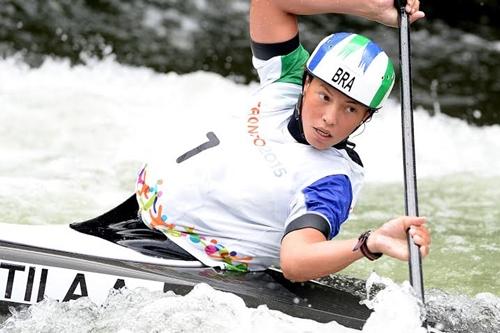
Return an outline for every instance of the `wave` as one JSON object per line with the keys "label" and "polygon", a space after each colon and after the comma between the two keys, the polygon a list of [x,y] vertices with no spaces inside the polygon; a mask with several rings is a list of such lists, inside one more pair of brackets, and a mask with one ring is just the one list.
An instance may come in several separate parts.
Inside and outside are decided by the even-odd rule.
{"label": "wave", "polygon": [[[141,160],[142,131],[147,130],[150,136],[159,129],[153,125],[159,122],[169,123],[186,120],[185,115],[206,118],[215,113],[231,114],[246,111],[249,105],[249,97],[256,86],[238,84],[217,74],[202,71],[180,75],[174,73],[160,74],[146,68],[128,66],[119,64],[111,56],[104,60],[87,59],[87,64],[72,66],[68,61],[48,59],[38,68],[31,68],[15,58],[0,60],[0,95],[2,106],[0,129],[6,137],[7,145],[3,145],[4,156],[11,160],[23,159],[15,152],[21,150],[36,159],[50,158],[53,154],[87,154],[88,166],[101,164],[101,169],[109,171],[109,159],[101,160],[102,156],[114,156],[119,160],[131,163]],[[500,155],[494,153],[500,150],[500,126],[496,125],[479,127],[469,124],[462,120],[438,113],[432,116],[424,109],[418,108],[414,111],[417,176],[423,178],[464,173],[472,173],[478,176],[498,176],[500,172]],[[352,135],[365,165],[367,180],[373,182],[402,180],[402,158],[401,120],[399,103],[390,99],[388,104],[362,129],[363,133]],[[120,145],[116,144],[113,138],[119,138]],[[100,153],[90,148],[98,146]],[[139,130],[138,124],[147,128]]]}

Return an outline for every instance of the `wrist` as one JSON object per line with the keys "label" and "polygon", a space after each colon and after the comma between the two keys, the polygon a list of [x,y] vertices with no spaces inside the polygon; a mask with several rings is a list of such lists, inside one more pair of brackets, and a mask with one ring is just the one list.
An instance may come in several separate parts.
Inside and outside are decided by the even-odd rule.
{"label": "wrist", "polygon": [[377,236],[376,231],[375,232],[371,232],[366,242],[366,246],[369,251],[373,253],[381,253],[381,252],[378,246]]}
{"label": "wrist", "polygon": [[373,241],[374,243],[373,236],[371,242],[370,240],[371,231],[369,230],[360,235],[357,243],[353,249],[353,251],[358,251],[358,250],[367,258],[372,261],[377,259],[381,257],[383,253],[374,252],[369,248],[368,244],[370,241],[372,245],[372,250],[373,248]]}

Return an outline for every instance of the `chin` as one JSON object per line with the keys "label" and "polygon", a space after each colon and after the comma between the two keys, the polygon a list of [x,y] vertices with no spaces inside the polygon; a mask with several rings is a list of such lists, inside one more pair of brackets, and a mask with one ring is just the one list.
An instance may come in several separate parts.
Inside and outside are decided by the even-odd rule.
{"label": "chin", "polygon": [[320,150],[324,150],[330,148],[331,146],[324,142],[321,142],[314,139],[314,136],[312,136],[312,140],[306,133],[305,138],[307,142],[308,142],[310,146],[314,147],[316,149]]}
{"label": "chin", "polygon": [[331,148],[332,145],[328,145],[323,143],[320,144],[316,143],[315,144],[311,144],[315,149],[320,150],[325,150]]}
{"label": "chin", "polygon": [[331,145],[327,146],[315,147],[316,149],[321,150],[326,150],[331,148],[333,146]]}

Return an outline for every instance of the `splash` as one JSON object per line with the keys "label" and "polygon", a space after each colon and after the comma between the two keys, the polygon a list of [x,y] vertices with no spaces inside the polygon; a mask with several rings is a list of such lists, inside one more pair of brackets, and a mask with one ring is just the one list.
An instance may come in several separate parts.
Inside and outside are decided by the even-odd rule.
{"label": "splash", "polygon": [[411,286],[406,280],[402,285],[398,285],[388,278],[379,277],[376,273],[372,273],[368,279],[366,284],[367,294],[370,295],[371,288],[376,284],[386,286],[376,294],[374,298],[365,300],[363,303],[369,308],[374,310],[373,314],[369,317],[363,328],[363,332],[370,333],[376,333],[380,332],[389,333],[399,333],[403,332],[408,333],[425,333],[428,331],[422,326],[425,316],[425,312],[420,301],[415,296]]}
{"label": "splash", "polygon": [[[359,331],[344,327],[335,322],[323,323],[292,317],[276,310],[271,310],[264,305],[254,308],[248,308],[240,297],[233,294],[216,290],[205,284],[200,284],[184,297],[170,291],[166,293],[141,289],[128,289],[112,290],[102,306],[98,306],[85,297],[67,302],[59,302],[48,299],[28,308],[18,311],[11,309],[12,316],[0,325],[0,332],[7,333],[38,331],[49,332],[53,331],[84,332],[205,332],[210,329],[220,332],[247,332],[268,331],[301,333],[316,332],[328,332],[351,333]],[[414,294],[408,282],[397,284],[388,278],[381,277],[373,273],[366,282],[365,293],[369,298],[361,302],[374,311],[361,331],[367,333],[379,332],[390,333],[423,333],[427,330],[421,326],[425,316],[429,325],[429,332],[437,333],[444,332],[498,332],[500,328],[500,300],[492,294],[482,293],[471,299],[464,296],[453,296],[437,290],[432,290],[426,294],[426,312]],[[343,282],[344,287],[350,285],[351,280],[347,279]]]}
{"label": "splash", "polygon": [[124,288],[118,291],[112,291],[103,306],[97,306],[85,298],[63,303],[47,300],[19,312],[15,312],[0,328],[3,333],[32,332],[58,332],[63,331],[79,333],[88,332],[191,332],[195,333],[216,332],[276,332],[305,333],[314,332],[351,333],[359,331],[343,327],[335,322],[325,323],[318,323],[312,320],[295,318],[263,306],[256,308],[247,308],[243,300],[234,294],[218,291],[205,284],[199,284],[185,296],[179,296],[173,293],[152,292],[142,289],[131,290]]}

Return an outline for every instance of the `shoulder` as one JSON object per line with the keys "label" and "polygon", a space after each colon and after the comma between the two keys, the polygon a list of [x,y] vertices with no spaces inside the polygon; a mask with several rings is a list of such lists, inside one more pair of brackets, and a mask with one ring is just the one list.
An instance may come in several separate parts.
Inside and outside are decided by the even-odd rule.
{"label": "shoulder", "polygon": [[253,41],[251,43],[253,55],[252,61],[254,66],[258,73],[262,85],[277,82],[290,83],[298,85],[302,85],[302,81],[305,64],[309,56],[309,52],[300,44],[298,33],[295,37],[287,41],[278,43],[261,43]]}
{"label": "shoulder", "polygon": [[363,167],[363,164],[360,156],[354,149],[356,145],[347,139],[343,141],[334,146],[335,149],[340,150],[344,150],[351,161],[352,161],[362,167]]}
{"label": "shoulder", "polygon": [[287,220],[285,233],[295,230],[307,227],[311,227],[320,231],[324,234],[327,239],[331,239],[339,232],[340,226],[347,219],[352,206],[353,198],[353,193],[350,178],[344,174],[335,174],[323,177],[306,186],[298,193],[291,207],[291,214]]}
{"label": "shoulder", "polygon": [[318,150],[312,147],[310,150],[311,162],[314,163],[316,171],[313,173],[320,174],[319,170],[323,170],[327,174],[347,174],[351,179],[351,175],[363,173],[363,166],[361,162],[361,159],[357,153],[350,147],[343,147],[341,148],[336,146],[325,150]]}
{"label": "shoulder", "polygon": [[342,149],[337,149],[333,147],[327,150],[321,151],[311,148],[310,153],[305,155],[298,153],[297,156],[308,162],[303,164],[298,177],[302,178],[302,182],[299,186],[298,191],[302,191],[307,187],[316,184],[315,187],[327,190],[329,182],[334,179],[339,180],[344,176],[353,192],[354,201],[356,201],[358,193],[364,181],[364,170],[362,166],[352,159],[346,150]]}

